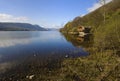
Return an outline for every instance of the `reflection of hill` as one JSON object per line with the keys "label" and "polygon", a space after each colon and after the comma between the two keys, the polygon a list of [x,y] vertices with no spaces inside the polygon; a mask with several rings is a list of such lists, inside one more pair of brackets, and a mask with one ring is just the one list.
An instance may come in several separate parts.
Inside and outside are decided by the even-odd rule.
{"label": "reflection of hill", "polygon": [[79,35],[75,35],[65,34],[64,32],[63,36],[64,35],[67,41],[71,42],[74,46],[78,47],[82,47],[81,46],[86,48],[91,46],[92,44],[92,40],[91,42],[92,36],[88,35],[83,38],[78,36]]}

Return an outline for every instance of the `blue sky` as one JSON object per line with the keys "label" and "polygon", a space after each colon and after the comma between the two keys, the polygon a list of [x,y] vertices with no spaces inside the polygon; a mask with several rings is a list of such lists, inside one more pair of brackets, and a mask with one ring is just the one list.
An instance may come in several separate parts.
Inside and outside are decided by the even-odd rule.
{"label": "blue sky", "polygon": [[[59,28],[64,24],[69,21],[70,21],[76,17],[77,16],[82,16],[90,12],[95,10],[96,8],[100,7],[100,4],[98,4],[97,0],[0,0],[0,22],[25,22],[35,24],[37,24],[44,27],[49,28]],[[112,0],[107,0],[110,1]]]}

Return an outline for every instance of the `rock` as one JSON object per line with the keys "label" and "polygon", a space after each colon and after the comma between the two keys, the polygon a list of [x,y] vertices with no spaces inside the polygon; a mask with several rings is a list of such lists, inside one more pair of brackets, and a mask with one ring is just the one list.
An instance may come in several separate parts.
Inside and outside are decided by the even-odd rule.
{"label": "rock", "polygon": [[32,78],[36,75],[29,75],[31,76],[26,76],[26,78],[30,79],[34,79]]}
{"label": "rock", "polygon": [[64,56],[67,58],[68,58],[68,55]]}

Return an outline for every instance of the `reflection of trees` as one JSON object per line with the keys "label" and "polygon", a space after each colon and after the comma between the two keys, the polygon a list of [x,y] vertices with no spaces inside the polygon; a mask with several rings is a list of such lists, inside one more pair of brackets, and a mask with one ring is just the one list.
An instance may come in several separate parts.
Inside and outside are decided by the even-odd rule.
{"label": "reflection of trees", "polygon": [[82,47],[80,46],[87,48],[85,47],[90,47],[92,44],[92,39],[91,41],[92,37],[93,36],[87,35],[83,38],[84,37],[80,37],[77,35],[64,34],[66,33],[63,34],[67,41],[71,42],[74,46],[78,47]]}

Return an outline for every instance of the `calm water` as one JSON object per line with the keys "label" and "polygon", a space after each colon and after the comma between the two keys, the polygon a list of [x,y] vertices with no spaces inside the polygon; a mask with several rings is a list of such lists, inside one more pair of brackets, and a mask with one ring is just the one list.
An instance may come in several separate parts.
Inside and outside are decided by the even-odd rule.
{"label": "calm water", "polygon": [[[56,31],[42,31],[38,32],[34,31],[33,32],[29,31],[14,31],[8,32],[8,31],[6,32],[0,32],[0,74],[2,74],[6,72],[13,73],[9,70],[13,69],[12,70],[14,73],[15,68],[19,66],[21,68],[27,67],[27,64],[32,64],[32,66],[35,66],[40,64],[44,66],[45,67],[47,67],[43,65],[48,62],[55,64],[54,63],[56,59],[58,61],[65,58],[70,58],[75,57],[84,56],[88,55],[88,51],[87,53],[80,45],[75,44],[68,40],[68,38],[64,37],[60,32]],[[24,69],[20,70],[22,71]],[[53,66],[52,64],[50,65]]]}

